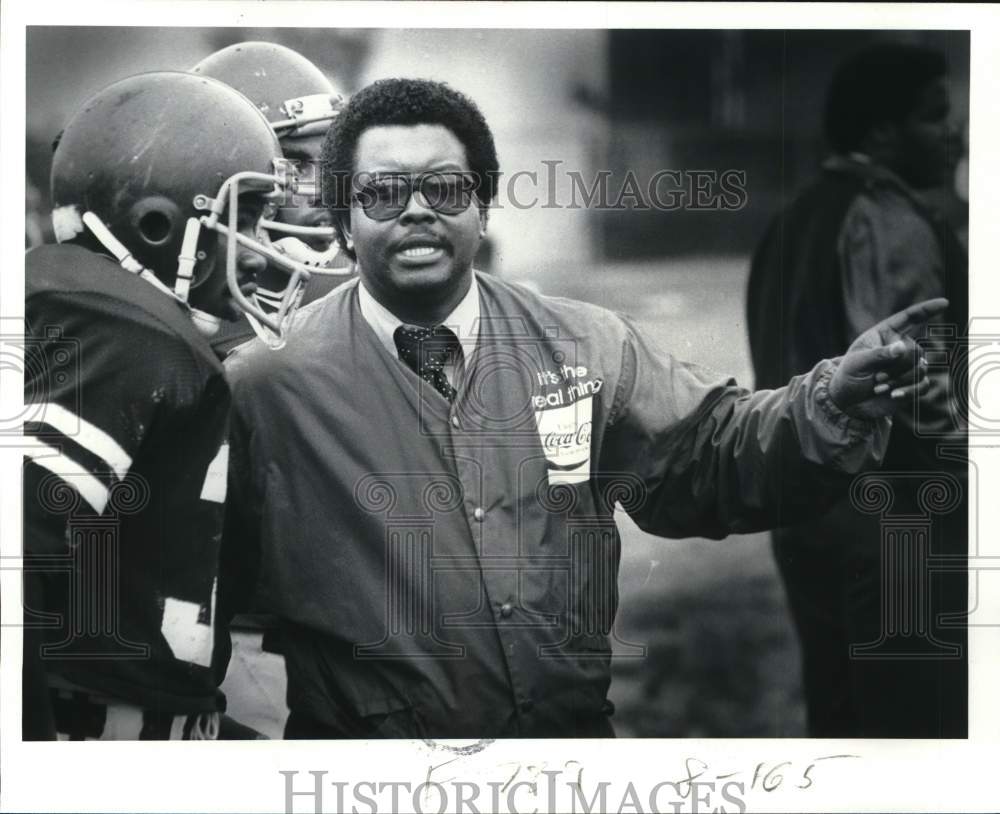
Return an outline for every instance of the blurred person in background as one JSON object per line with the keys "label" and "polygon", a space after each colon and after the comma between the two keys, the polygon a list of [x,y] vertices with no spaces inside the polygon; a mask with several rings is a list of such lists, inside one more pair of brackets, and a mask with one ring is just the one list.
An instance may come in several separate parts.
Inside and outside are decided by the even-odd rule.
{"label": "blurred person in background", "polygon": [[45,219],[42,209],[42,195],[26,173],[25,184],[25,248],[29,249],[41,245],[45,242]]}
{"label": "blurred person in background", "polygon": [[[494,737],[604,737],[613,735],[608,691],[621,543],[613,517],[618,502],[644,530],[668,537],[716,536],[770,527],[783,512],[811,513],[858,471],[878,464],[896,406],[928,385],[909,334],[944,306],[944,300],[921,303],[878,324],[781,389],[750,394],[728,378],[682,362],[650,343],[630,321],[595,305],[541,295],[472,269],[496,191],[498,162],[491,129],[474,102],[440,82],[389,78],[356,93],[334,121],[323,149],[324,200],[332,207],[342,249],[356,260],[359,276],[298,313],[282,349],[247,342],[226,361],[235,403],[225,550],[247,593],[228,600],[281,618],[290,714],[284,731],[288,738]],[[793,477],[800,491],[787,501],[782,486]],[[896,393],[880,389],[874,378],[883,374]]]}
{"label": "blurred person in background", "polygon": [[[778,387],[910,302],[946,296],[950,307],[931,322],[953,326],[955,336],[964,334],[968,315],[968,273],[966,252],[943,216],[928,203],[932,191],[951,181],[960,146],[952,123],[944,54],[913,45],[888,43],[872,45],[844,62],[836,71],[826,99],[825,131],[833,150],[819,178],[775,218],[753,256],[747,302],[748,329],[757,387]],[[819,737],[964,737],[967,730],[965,637],[961,631],[938,626],[939,614],[966,612],[964,560],[967,544],[965,489],[967,485],[965,422],[947,366],[931,369],[929,394],[897,413],[885,462],[886,477],[895,492],[894,515],[927,512],[917,496],[922,483],[939,471],[953,478],[961,494],[961,504],[946,516],[934,516],[931,546],[933,554],[951,556],[961,573],[927,577],[921,564],[895,574],[883,550],[880,518],[852,505],[847,489],[834,509],[820,518],[774,531],[773,548],[802,645],[809,733]],[[852,647],[878,642],[890,620],[886,609],[905,595],[930,604],[931,637],[946,644],[917,656],[893,654],[890,642],[875,652],[852,652]],[[927,351],[949,351],[942,336],[922,337]],[[940,443],[951,445],[953,458],[937,451]]]}
{"label": "blurred person in background", "polygon": [[27,249],[54,241],[50,215],[51,209],[48,197],[48,191],[51,163],[51,157],[55,147],[51,138],[42,138],[39,133],[30,131],[26,134],[25,157],[25,247]]}
{"label": "blurred person in background", "polygon": [[[271,123],[297,183],[293,192],[267,212],[262,225],[275,248],[315,271],[303,287],[300,304],[304,305],[326,294],[351,274],[351,261],[339,248],[335,240],[331,213],[319,202],[318,163],[324,135],[343,103],[342,94],[317,66],[294,50],[276,43],[251,41],[234,44],[211,54],[192,68],[192,73],[212,77],[231,86],[252,101]],[[226,326],[212,343],[223,358],[236,346],[266,331],[250,317]],[[272,264],[260,275],[256,299],[266,308],[280,300],[288,285],[288,273]]]}

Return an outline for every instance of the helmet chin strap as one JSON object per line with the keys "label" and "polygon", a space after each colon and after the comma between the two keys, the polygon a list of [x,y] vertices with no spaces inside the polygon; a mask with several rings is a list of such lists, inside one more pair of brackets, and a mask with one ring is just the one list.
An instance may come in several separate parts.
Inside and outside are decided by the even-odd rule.
{"label": "helmet chin strap", "polygon": [[[333,269],[333,263],[339,253],[339,247],[336,242],[336,232],[332,226],[300,226],[270,219],[262,218],[259,226],[269,235],[285,235],[277,239],[271,237],[270,244],[278,251],[291,259],[308,267],[311,273],[320,275],[343,276],[350,273],[341,268]],[[322,252],[314,249],[301,239],[310,237],[330,240],[330,246]]]}
{"label": "helmet chin strap", "polygon": [[204,337],[211,338],[217,334],[221,326],[221,319],[207,312],[191,307],[189,301],[190,286],[193,278],[194,267],[197,261],[197,246],[201,225],[199,220],[195,218],[189,218],[186,224],[181,251],[178,257],[178,268],[174,288],[174,295],[190,306],[191,316],[196,328]]}
{"label": "helmet chin strap", "polygon": [[[98,242],[114,256],[125,270],[138,276],[159,290],[178,301],[187,308],[197,331],[207,337],[214,336],[220,328],[221,320],[213,315],[190,306],[188,301],[189,285],[195,257],[191,257],[191,262],[186,278],[182,278],[181,270],[184,264],[182,259],[173,291],[151,271],[140,264],[95,213],[87,211],[82,215],[82,221]],[[199,225],[196,219],[189,219],[185,234],[182,255],[193,254],[197,242]]]}
{"label": "helmet chin strap", "polygon": [[[331,269],[333,263],[339,255],[339,247],[334,241],[326,250],[321,252],[314,249],[297,237],[288,236],[272,242],[273,246],[279,251],[293,259],[306,265],[316,274],[323,274],[326,270]],[[342,273],[342,269],[337,271]]]}

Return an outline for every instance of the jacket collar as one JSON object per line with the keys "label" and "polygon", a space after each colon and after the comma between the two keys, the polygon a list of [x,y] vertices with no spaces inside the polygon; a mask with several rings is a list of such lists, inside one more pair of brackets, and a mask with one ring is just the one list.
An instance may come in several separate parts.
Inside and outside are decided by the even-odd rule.
{"label": "jacket collar", "polygon": [[858,179],[869,189],[874,189],[879,187],[892,189],[907,198],[924,214],[932,217],[935,213],[925,200],[897,174],[885,166],[874,161],[866,154],[855,152],[845,154],[835,154],[827,158],[822,165],[823,170],[833,173],[852,176]]}

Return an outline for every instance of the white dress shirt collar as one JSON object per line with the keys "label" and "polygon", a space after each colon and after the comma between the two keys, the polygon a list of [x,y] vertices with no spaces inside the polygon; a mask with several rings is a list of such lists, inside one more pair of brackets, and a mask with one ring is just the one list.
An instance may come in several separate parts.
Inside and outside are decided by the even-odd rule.
{"label": "white dress shirt collar", "polygon": [[[441,323],[451,329],[458,338],[463,350],[464,359],[469,359],[477,347],[480,315],[479,289],[475,272],[472,272],[470,288],[464,298]],[[366,288],[363,280],[359,280],[358,291],[360,309],[363,317],[375,333],[381,343],[393,357],[398,357],[394,337],[395,330],[404,323],[390,311],[378,302]]]}

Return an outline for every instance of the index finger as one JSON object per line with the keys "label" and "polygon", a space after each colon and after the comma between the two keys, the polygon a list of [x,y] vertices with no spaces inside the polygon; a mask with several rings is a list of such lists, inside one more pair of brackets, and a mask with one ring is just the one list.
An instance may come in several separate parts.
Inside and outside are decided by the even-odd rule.
{"label": "index finger", "polygon": [[892,315],[883,321],[882,325],[902,334],[910,334],[922,326],[932,318],[944,312],[950,303],[946,298],[935,298],[920,302]]}

